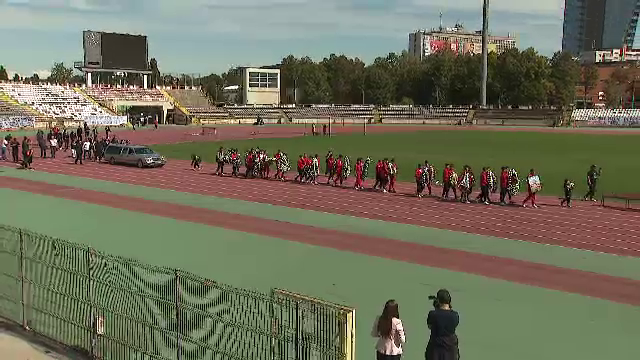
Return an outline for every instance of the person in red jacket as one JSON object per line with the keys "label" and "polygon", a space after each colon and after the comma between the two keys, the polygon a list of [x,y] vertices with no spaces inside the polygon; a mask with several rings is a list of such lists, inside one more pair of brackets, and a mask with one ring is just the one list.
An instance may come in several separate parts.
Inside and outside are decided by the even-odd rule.
{"label": "person in red jacket", "polygon": [[443,188],[442,197],[443,199],[447,199],[451,188],[451,180],[450,182],[451,173],[450,164],[445,164],[445,166],[443,172]]}
{"label": "person in red jacket", "polygon": [[389,182],[390,169],[389,168],[389,162],[387,158],[386,158],[382,161],[380,169],[380,189],[381,187],[383,193],[387,193],[387,186]]}
{"label": "person in red jacket", "polygon": [[335,175],[334,169],[336,160],[333,156],[333,152],[329,151],[326,157],[326,163],[325,176],[328,176],[327,181],[328,185]]}
{"label": "person in red jacket", "polygon": [[481,191],[476,200],[482,202],[487,205],[489,205],[489,173],[488,168],[484,167],[483,166],[482,171],[480,177],[480,183]]}
{"label": "person in red jacket", "polygon": [[276,153],[274,157],[275,159],[276,168],[276,172],[274,176],[274,179],[278,180],[281,179],[281,171],[278,165],[279,162],[281,158],[281,150],[279,149]]}
{"label": "person in red jacket", "polygon": [[531,178],[537,176],[534,169],[531,169],[530,172],[527,177],[527,182],[528,194],[526,198],[524,200],[522,204],[523,207],[526,207],[526,203],[531,200],[531,203],[532,207],[536,208],[538,207],[536,203],[536,196],[537,192],[541,189],[541,184],[535,187],[532,187],[531,182]]}
{"label": "person in red jacket", "polygon": [[297,162],[297,168],[298,174],[294,179],[294,181],[298,181],[302,182],[304,175],[304,169],[305,161],[304,156],[306,156],[306,153],[303,157],[303,155],[299,155],[299,158]]}
{"label": "person in red jacket", "polygon": [[509,169],[506,165],[501,168],[500,181],[500,204],[502,205],[506,205],[506,197],[508,192],[509,180]]}
{"label": "person in red jacket", "polygon": [[354,188],[357,190],[362,190],[363,188],[363,163],[362,158],[358,158],[356,162],[355,167],[356,179]]}
{"label": "person in red jacket", "polygon": [[253,149],[251,149],[247,154],[245,160],[245,178],[248,178],[250,174],[252,174],[254,163],[254,156]]}
{"label": "person in red jacket", "polygon": [[419,164],[418,165],[415,171],[416,189],[416,195],[418,198],[422,198],[422,192],[424,191],[425,187],[425,182],[426,178],[425,173],[426,169],[424,168]]}
{"label": "person in red jacket", "polygon": [[310,156],[305,154],[304,160],[305,178],[305,182],[313,183],[312,165],[313,163],[313,158]]}
{"label": "person in red jacket", "polygon": [[376,180],[373,186],[374,191],[375,190],[380,186],[381,186],[382,180],[382,169],[383,165],[382,164],[382,160],[378,160],[376,164],[375,171],[376,176]]}
{"label": "person in red jacket", "polygon": [[337,186],[338,181],[340,182],[340,186],[342,186],[344,180],[343,175],[343,169],[344,165],[343,160],[343,156],[340,154],[337,159],[335,163],[335,169],[334,186]]}

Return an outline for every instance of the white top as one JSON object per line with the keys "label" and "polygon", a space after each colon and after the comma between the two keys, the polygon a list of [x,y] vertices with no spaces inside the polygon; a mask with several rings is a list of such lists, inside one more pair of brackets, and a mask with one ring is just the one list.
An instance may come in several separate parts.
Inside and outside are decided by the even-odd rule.
{"label": "white top", "polygon": [[397,318],[393,318],[392,321],[391,338],[381,337],[378,333],[377,328],[379,317],[377,317],[374,322],[371,334],[374,337],[378,337],[376,348],[377,352],[387,355],[397,355],[402,354],[402,345],[406,342],[405,334],[401,320]]}
{"label": "white top", "polygon": [[87,141],[83,143],[83,150],[88,151],[90,148],[90,144],[92,144],[88,141]]}
{"label": "white top", "polygon": [[50,143],[51,147],[56,147],[58,146],[57,139],[55,138],[51,138]]}
{"label": "white top", "polygon": [[3,139],[2,147],[5,148],[7,147],[8,143],[9,142],[5,139]]}

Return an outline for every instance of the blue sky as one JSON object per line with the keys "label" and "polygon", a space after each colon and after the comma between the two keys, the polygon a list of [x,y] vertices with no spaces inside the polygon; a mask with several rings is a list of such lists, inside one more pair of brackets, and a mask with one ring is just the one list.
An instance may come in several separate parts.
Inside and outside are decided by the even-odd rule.
{"label": "blue sky", "polygon": [[[408,42],[408,33],[416,29],[439,26],[439,11],[443,12],[445,27],[460,21],[470,30],[480,29],[482,0],[180,0],[0,0],[0,62],[11,72],[46,75],[54,61],[63,61],[68,65],[82,59],[82,30],[90,30],[144,34],[149,37],[149,54],[157,59],[161,72],[206,74],[226,71],[230,66],[275,64],[287,54],[308,55],[317,60],[331,53],[360,57],[368,63],[377,56],[406,49]],[[532,46],[547,56],[560,49],[562,34],[563,0],[491,0],[490,31],[495,35],[517,33],[520,49]]]}

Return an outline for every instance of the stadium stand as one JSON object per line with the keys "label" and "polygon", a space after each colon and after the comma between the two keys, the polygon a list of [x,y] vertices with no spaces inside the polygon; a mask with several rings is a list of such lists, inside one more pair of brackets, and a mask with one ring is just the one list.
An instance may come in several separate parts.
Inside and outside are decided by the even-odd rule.
{"label": "stadium stand", "polygon": [[91,116],[98,116],[109,115],[105,110],[86,99],[86,98],[72,89],[58,85],[46,85],[42,84],[36,85],[31,84],[9,83],[2,83],[0,86],[0,91],[4,92],[19,103],[31,107],[41,114],[48,117],[58,119],[83,120]]}
{"label": "stadium stand", "polygon": [[21,105],[6,94],[0,91],[0,116],[34,116],[38,114],[35,111],[25,106]]}
{"label": "stadium stand", "polygon": [[415,106],[392,105],[378,108],[379,115],[383,123],[403,123],[416,124],[429,123],[433,124],[450,123],[458,123],[466,120],[469,113],[469,107],[437,107]]}
{"label": "stadium stand", "polygon": [[374,117],[374,106],[366,105],[314,105],[310,106],[290,107],[281,108],[283,111],[290,120],[295,123],[314,122],[320,120],[336,119],[361,120],[369,120]]}
{"label": "stadium stand", "polygon": [[577,123],[578,126],[640,126],[640,109],[576,109],[572,111],[571,118],[572,121]]}
{"label": "stadium stand", "polygon": [[554,109],[480,109],[475,110],[474,123],[478,125],[496,125],[519,126],[553,126],[559,119],[561,115],[561,111]]}
{"label": "stadium stand", "polygon": [[227,110],[223,107],[208,106],[206,107],[196,107],[188,108],[189,113],[202,121],[213,120],[226,120],[231,119],[231,116]]}
{"label": "stadium stand", "polygon": [[85,93],[100,103],[112,101],[125,101],[148,102],[166,102],[168,101],[164,95],[159,89],[127,88],[94,87],[85,89]]}
{"label": "stadium stand", "polygon": [[285,118],[285,115],[278,106],[252,106],[228,106],[224,108],[230,116],[236,119],[240,122],[255,121],[260,116],[267,123],[274,123]]}
{"label": "stadium stand", "polygon": [[166,89],[167,93],[183,106],[188,109],[195,108],[206,108],[210,106],[209,99],[205,96],[201,90],[197,89]]}

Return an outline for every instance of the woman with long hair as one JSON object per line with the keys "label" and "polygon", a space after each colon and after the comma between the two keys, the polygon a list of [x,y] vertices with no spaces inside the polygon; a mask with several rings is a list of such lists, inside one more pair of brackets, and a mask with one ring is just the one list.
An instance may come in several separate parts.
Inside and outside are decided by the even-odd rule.
{"label": "woman with long hair", "polygon": [[378,338],[376,346],[376,360],[400,360],[402,353],[402,345],[406,342],[405,334],[402,323],[400,319],[398,305],[395,300],[388,300],[385,304],[382,314],[375,319],[372,330],[372,336]]}

